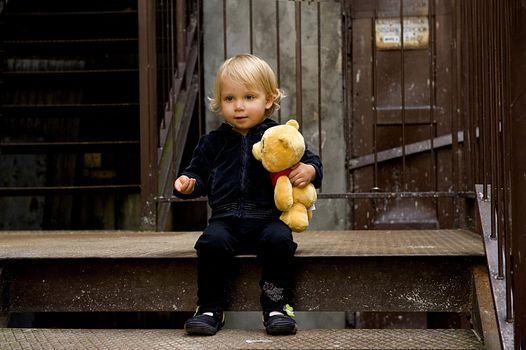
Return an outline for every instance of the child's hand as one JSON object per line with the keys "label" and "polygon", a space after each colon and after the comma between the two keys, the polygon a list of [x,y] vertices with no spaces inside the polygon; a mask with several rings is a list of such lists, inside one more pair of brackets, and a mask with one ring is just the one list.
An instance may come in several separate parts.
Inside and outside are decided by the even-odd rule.
{"label": "child's hand", "polygon": [[196,183],[196,180],[185,175],[181,176],[175,180],[174,185],[175,190],[183,194],[190,194],[194,191]]}
{"label": "child's hand", "polygon": [[316,174],[315,168],[311,165],[300,162],[291,168],[292,170],[289,175],[289,178],[293,186],[296,186],[302,188],[308,185],[315,178]]}

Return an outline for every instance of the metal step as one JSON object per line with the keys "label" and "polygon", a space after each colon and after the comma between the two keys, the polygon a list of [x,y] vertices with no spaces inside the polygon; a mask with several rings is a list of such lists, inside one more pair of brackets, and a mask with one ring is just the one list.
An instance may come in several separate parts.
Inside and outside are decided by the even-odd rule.
{"label": "metal step", "polygon": [[5,328],[0,330],[0,349],[90,349],[112,349],[231,349],[482,349],[483,345],[471,330],[455,329],[351,329],[325,330],[299,330],[295,336],[269,336],[262,330],[223,330],[212,337],[187,336],[182,329],[158,329],[154,330],[144,329],[27,329]]}
{"label": "metal step", "polygon": [[[73,259],[160,258],[195,258],[194,244],[202,232],[148,232],[126,231],[35,231],[0,231],[0,258],[13,260],[33,258],[40,259]],[[484,257],[484,250],[481,237],[468,230],[391,230],[309,231],[294,234],[294,239],[298,244],[297,257],[325,257],[329,258],[344,257],[379,257],[402,256],[408,257],[425,256],[443,257],[447,256]]]}
{"label": "metal step", "polygon": [[[60,231],[24,231],[13,232],[5,231],[0,233],[0,268],[4,263],[5,288],[7,295],[4,302],[6,312],[63,312],[194,311],[196,290],[195,282],[197,258],[193,247],[200,232]],[[416,231],[311,231],[294,235],[299,247],[296,254],[297,276],[296,310],[301,311],[338,311],[342,310],[400,312],[468,312],[471,308],[471,265],[483,263],[484,255],[480,237],[470,232],[461,230]],[[259,282],[260,267],[254,255],[243,255],[234,259],[236,276],[233,280],[230,311],[250,311],[259,309]]]}

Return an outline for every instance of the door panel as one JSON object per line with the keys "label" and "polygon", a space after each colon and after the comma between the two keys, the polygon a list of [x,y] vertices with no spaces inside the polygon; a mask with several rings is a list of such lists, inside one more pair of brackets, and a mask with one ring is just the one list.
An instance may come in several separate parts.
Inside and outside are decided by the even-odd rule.
{"label": "door panel", "polygon": [[[455,11],[451,0],[379,0],[375,1],[347,0],[345,6],[348,26],[347,45],[349,52],[347,79],[350,126],[349,153],[351,159],[350,176],[350,187],[352,192],[410,192],[413,198],[364,198],[354,199],[352,215],[353,227],[357,229],[386,227],[393,228],[428,228],[451,227],[455,222],[455,215],[453,211],[454,195],[447,195],[457,190],[458,171],[454,164],[458,165],[460,152],[452,152],[453,147],[460,151],[460,146],[455,136],[462,124],[452,112],[457,110],[456,71],[454,65],[457,53],[454,48]],[[367,156],[374,160],[369,165],[352,168],[353,161]],[[378,159],[379,152],[393,154],[386,162]],[[441,192],[446,194],[441,196],[423,195],[422,192]],[[451,140],[439,145],[437,139]]]}

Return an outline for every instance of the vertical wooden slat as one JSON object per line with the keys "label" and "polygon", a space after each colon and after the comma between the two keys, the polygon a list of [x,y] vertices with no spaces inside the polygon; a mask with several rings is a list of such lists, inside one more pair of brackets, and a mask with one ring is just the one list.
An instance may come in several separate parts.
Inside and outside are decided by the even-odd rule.
{"label": "vertical wooden slat", "polygon": [[222,12],[223,18],[223,56],[224,60],[226,60],[228,56],[227,37],[227,3],[226,5],[227,0],[223,0],[223,14]]}
{"label": "vertical wooden slat", "polygon": [[371,28],[372,61],[371,63],[372,77],[371,81],[372,85],[373,113],[373,142],[372,140],[374,157],[373,182],[373,186],[372,191],[376,191],[380,190],[379,186],[378,177],[378,154],[377,156],[378,148],[378,109],[377,111],[378,103],[378,96],[377,79],[378,81],[377,72],[378,74],[377,50],[375,41],[376,31],[375,27],[378,16],[378,7],[379,5],[378,0],[375,0],[374,10],[374,14],[372,19]]}
{"label": "vertical wooden slat", "polygon": [[301,9],[302,3],[296,0],[295,5],[295,21],[296,41],[295,45],[296,65],[296,118],[300,125],[300,129],[304,128],[303,127],[302,92],[302,32]]}
{"label": "vertical wooden slat", "polygon": [[405,59],[404,36],[404,0],[399,0],[400,34],[400,68],[401,72],[400,77],[400,95],[401,117],[401,134],[402,138],[401,142],[402,150],[402,168],[401,177],[400,181],[402,190],[407,190],[407,185],[405,180],[406,176],[406,114],[405,107],[406,103],[405,88]]}
{"label": "vertical wooden slat", "polygon": [[322,137],[323,137],[322,128],[322,70],[322,61],[321,63],[322,55],[321,28],[321,5],[318,1],[316,11],[317,9],[317,74],[317,95],[318,103],[317,107],[318,119],[318,149],[317,151],[320,158],[323,162]]}
{"label": "vertical wooden slat", "polygon": [[[198,90],[198,101],[204,101],[203,90],[204,85],[203,66],[203,62],[202,51],[203,53],[202,40],[202,1],[204,0],[197,0],[196,12],[195,16],[197,21],[197,40],[198,54],[197,58],[198,62],[198,79],[200,88]],[[198,127],[199,135],[204,134],[205,130],[204,121],[205,111],[204,113],[203,103],[199,102],[197,103],[198,109]]]}
{"label": "vertical wooden slat", "polygon": [[[429,31],[430,29],[429,52],[430,61],[429,64],[429,77],[430,81],[429,86],[429,103],[430,107],[429,118],[429,137],[431,144],[430,155],[432,167],[431,172],[432,187],[434,191],[438,191],[439,183],[437,171],[438,171],[438,157],[436,149],[435,151],[434,139],[437,135],[437,126],[435,109],[437,102],[437,37],[436,0],[429,0],[428,8],[429,16]],[[437,214],[439,211],[439,203],[438,199],[433,199],[433,205]]]}
{"label": "vertical wooden slat", "polygon": [[[451,171],[452,182],[451,180],[452,191],[456,192],[460,190],[461,175],[459,159],[459,147],[458,132],[461,127],[458,126],[461,119],[460,97],[459,95],[461,90],[459,72],[458,68],[461,63],[459,54],[460,50],[459,46],[460,44],[460,3],[455,0],[452,0],[451,8],[454,14],[452,20],[452,36],[454,45],[451,49],[452,75],[452,80],[451,109],[451,125],[452,145],[451,160],[452,164]],[[460,211],[456,209],[460,206],[458,198],[453,198],[452,212],[451,213],[454,219],[454,226],[459,227],[459,217]]]}
{"label": "vertical wooden slat", "polygon": [[252,54],[254,53],[253,42],[253,0],[249,0],[249,41],[250,53]]}
{"label": "vertical wooden slat", "polygon": [[[278,86],[282,87],[281,86],[281,62],[280,41],[280,17],[279,12],[280,14],[279,4],[280,0],[276,0],[275,2],[276,26],[276,73]],[[279,110],[278,111],[278,122],[282,124],[282,113],[281,109]]]}
{"label": "vertical wooden slat", "polygon": [[[436,92],[436,39],[436,9],[435,0],[429,0],[428,8],[429,28],[430,32],[429,34],[430,38],[428,48],[430,61],[429,64],[429,117],[428,121],[429,125],[429,138],[431,143],[430,154],[432,167],[431,172],[433,188],[434,192],[438,190],[437,160],[434,142],[434,138],[436,137],[435,118]],[[438,202],[435,199],[435,208],[438,210],[437,206]]]}
{"label": "vertical wooden slat", "polygon": [[[186,49],[187,45],[186,40],[186,29],[187,25],[186,20],[186,9],[185,0],[176,0],[176,7],[175,11],[176,23],[176,36],[171,36],[175,41],[177,48],[177,62],[180,67],[185,62],[186,58]],[[171,14],[173,19],[173,12],[172,14]]]}
{"label": "vertical wooden slat", "polygon": [[157,166],[157,104],[156,81],[156,71],[157,67],[156,58],[155,29],[155,2],[147,0],[138,0],[139,48],[140,116],[140,149],[141,171],[141,229],[149,230],[155,228],[156,222],[156,205],[154,201],[154,197],[157,186],[156,182]]}

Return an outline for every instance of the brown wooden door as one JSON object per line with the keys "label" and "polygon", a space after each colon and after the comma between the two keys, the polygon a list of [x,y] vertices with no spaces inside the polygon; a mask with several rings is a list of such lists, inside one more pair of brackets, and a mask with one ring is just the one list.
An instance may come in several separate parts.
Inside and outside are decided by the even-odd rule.
{"label": "brown wooden door", "polygon": [[391,228],[443,228],[456,226],[455,200],[461,178],[460,169],[462,141],[462,123],[458,113],[457,65],[459,58],[455,45],[457,32],[455,26],[456,11],[452,1],[420,0],[348,0],[344,3],[346,18],[346,64],[347,108],[349,120],[349,186],[352,192],[380,192],[397,194],[374,199],[368,198],[353,199],[352,220],[354,229]]}

